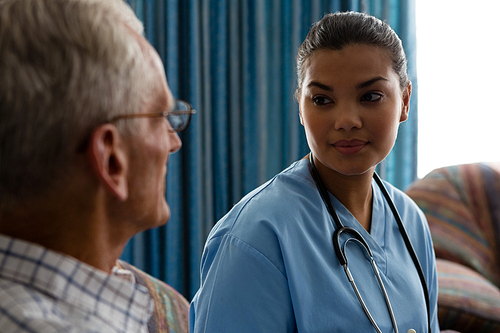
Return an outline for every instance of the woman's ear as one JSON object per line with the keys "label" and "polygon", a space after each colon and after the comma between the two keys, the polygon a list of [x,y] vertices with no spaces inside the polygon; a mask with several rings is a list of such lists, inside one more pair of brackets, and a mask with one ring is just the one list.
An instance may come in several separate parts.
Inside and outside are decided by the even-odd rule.
{"label": "woman's ear", "polygon": [[128,197],[128,181],[127,177],[128,165],[128,155],[126,149],[125,143],[115,126],[111,124],[105,124],[95,129],[91,136],[89,147],[87,152],[90,163],[100,182],[103,186],[121,201],[125,201]]}
{"label": "woman's ear", "polygon": [[299,90],[297,88],[294,94],[294,97],[298,104],[299,108],[299,115],[300,123],[303,127],[304,126],[303,115],[302,116],[301,103],[301,94]]}
{"label": "woman's ear", "polygon": [[411,98],[412,87],[411,82],[409,82],[406,88],[403,90],[402,95],[402,106],[401,113],[400,122],[404,122],[408,119],[410,104],[410,96]]}

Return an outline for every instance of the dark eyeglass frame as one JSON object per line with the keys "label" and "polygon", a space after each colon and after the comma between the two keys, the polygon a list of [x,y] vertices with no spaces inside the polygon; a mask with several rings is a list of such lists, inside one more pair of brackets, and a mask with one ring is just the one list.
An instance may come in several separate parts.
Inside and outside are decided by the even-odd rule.
{"label": "dark eyeglass frame", "polygon": [[[175,104],[173,109],[169,111],[158,112],[150,113],[126,114],[117,116],[111,119],[109,122],[113,122],[122,119],[128,119],[146,117],[152,118],[157,117],[165,117],[171,126],[173,131],[178,132],[182,131],[187,128],[190,122],[191,115],[196,113],[196,111],[191,105],[191,104],[182,100],[175,100]],[[182,116],[187,114],[187,120],[181,119],[180,118],[180,122],[176,121],[172,121],[174,116]],[[178,122],[181,126],[177,126]]]}

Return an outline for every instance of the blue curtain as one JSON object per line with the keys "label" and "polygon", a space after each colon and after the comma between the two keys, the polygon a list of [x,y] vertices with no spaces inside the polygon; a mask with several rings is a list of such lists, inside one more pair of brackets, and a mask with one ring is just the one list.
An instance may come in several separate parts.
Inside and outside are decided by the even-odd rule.
{"label": "blue curtain", "polygon": [[410,120],[403,124],[394,150],[378,168],[380,175],[402,189],[416,178],[417,88],[415,65],[415,37],[414,0],[343,1],[333,0],[129,0],[130,4],[144,24],[146,36],[163,59],[170,88],[176,97],[190,102],[198,112],[185,132],[181,133],[183,148],[171,157],[168,166],[166,197],[172,212],[172,217],[166,226],[144,232],[134,237],[125,248],[122,258],[173,286],[190,300],[198,288],[200,259],[206,237],[214,224],[244,195],[270,178],[293,162],[308,153],[304,132],[298,118],[298,106],[293,97],[296,83],[295,72],[295,58],[297,50],[312,24],[328,12],[352,10],[366,12],[385,20],[393,27],[403,40],[409,61],[409,70],[413,83],[413,91]]}

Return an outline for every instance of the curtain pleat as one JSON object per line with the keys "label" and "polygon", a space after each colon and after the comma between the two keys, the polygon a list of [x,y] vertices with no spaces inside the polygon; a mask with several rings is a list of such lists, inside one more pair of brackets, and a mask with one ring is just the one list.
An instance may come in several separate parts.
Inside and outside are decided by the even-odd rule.
{"label": "curtain pleat", "polygon": [[206,237],[215,223],[244,195],[308,153],[304,131],[299,121],[297,103],[294,99],[296,82],[295,71],[295,59],[298,48],[313,23],[329,12],[352,10],[367,12],[387,21],[402,38],[409,61],[409,73],[414,85],[409,120],[402,125],[394,150],[378,167],[379,174],[402,190],[416,178],[417,96],[415,37],[414,0],[247,0],[128,0],[130,4],[144,24],[146,36],[159,53],[164,63],[168,82],[174,96],[190,102],[197,111],[188,129],[180,134],[183,144],[181,150],[171,156],[168,165],[166,197],[173,214],[167,225],[135,235],[126,246],[122,258],[173,286],[190,300],[199,286],[200,259]]}

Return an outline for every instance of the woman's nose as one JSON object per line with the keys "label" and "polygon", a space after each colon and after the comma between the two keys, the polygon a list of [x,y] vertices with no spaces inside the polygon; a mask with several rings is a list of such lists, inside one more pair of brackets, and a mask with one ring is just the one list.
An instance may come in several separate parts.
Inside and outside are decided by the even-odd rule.
{"label": "woman's nose", "polygon": [[362,120],[360,116],[360,113],[356,106],[347,104],[345,105],[338,105],[334,113],[335,121],[335,130],[342,130],[349,131],[354,129],[358,129],[362,127]]}

